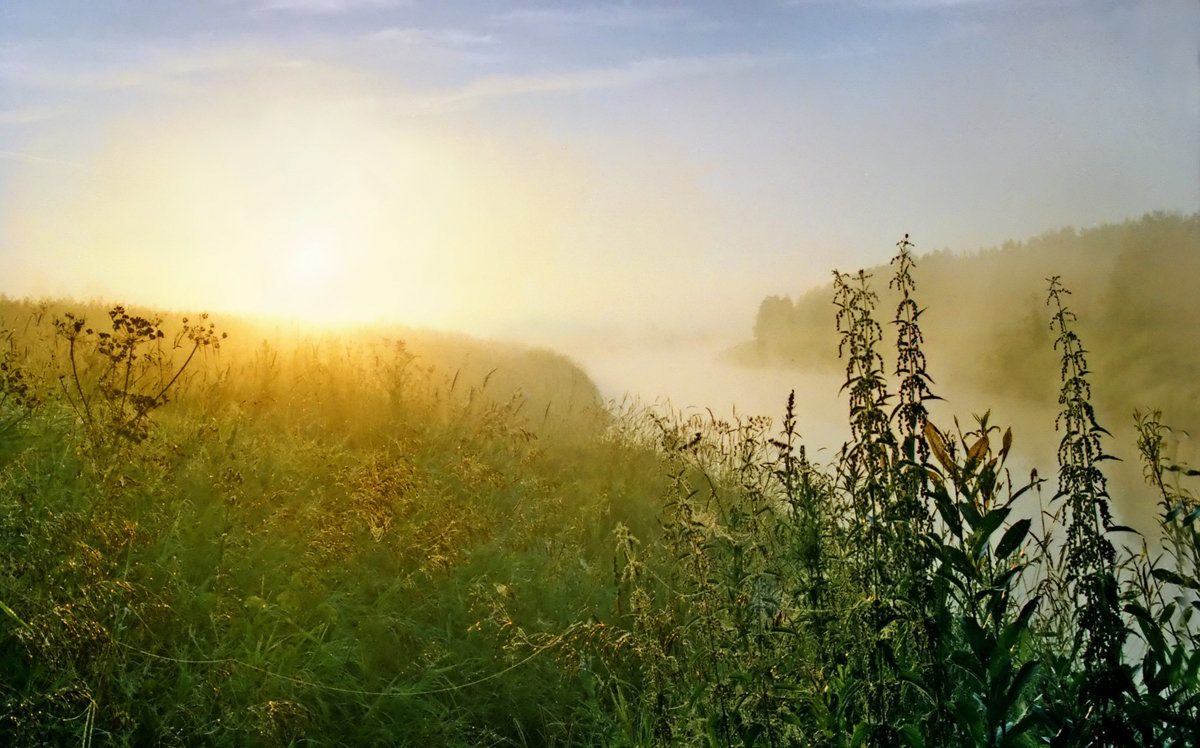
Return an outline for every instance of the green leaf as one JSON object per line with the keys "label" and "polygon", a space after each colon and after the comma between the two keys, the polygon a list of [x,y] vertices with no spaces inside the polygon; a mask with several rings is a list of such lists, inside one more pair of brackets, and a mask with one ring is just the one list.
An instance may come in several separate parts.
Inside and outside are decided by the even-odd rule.
{"label": "green leaf", "polygon": [[1129,603],[1122,609],[1133,617],[1141,632],[1143,638],[1146,642],[1151,654],[1157,651],[1161,652],[1166,646],[1161,632],[1160,625],[1144,607],[1136,603]]}
{"label": "green leaf", "polygon": [[974,531],[978,530],[979,525],[983,519],[971,500],[960,500],[957,504],[963,517]]}
{"label": "green leaf", "polygon": [[1023,691],[1027,686],[1040,666],[1039,661],[1034,660],[1024,663],[1013,680],[1006,695],[1006,700],[1011,707],[1017,703]]}
{"label": "green leaf", "polygon": [[951,705],[951,710],[959,722],[959,728],[965,731],[969,730],[968,734],[973,738],[970,744],[983,745],[983,731],[982,716],[983,707],[978,694],[972,694],[955,700]]}
{"label": "green leaf", "polygon": [[995,556],[999,561],[1007,558],[1013,551],[1022,546],[1029,532],[1031,520],[1027,518],[1015,523],[1006,530],[995,551]]}
{"label": "green leaf", "polygon": [[999,692],[1003,691],[1011,673],[1013,662],[1013,657],[1010,651],[997,645],[987,663],[987,671],[986,676],[988,685],[987,692],[992,694],[988,708],[988,722],[995,723],[1004,714],[1008,707],[1002,700]]}
{"label": "green leaf", "polygon": [[858,748],[865,745],[869,734],[869,725],[867,721],[863,721],[858,723],[851,737],[849,744],[849,748]]}
{"label": "green leaf", "polygon": [[1195,590],[1200,590],[1200,581],[1194,577],[1185,577],[1169,569],[1157,568],[1152,569],[1152,574],[1156,579],[1187,588]]}
{"label": "green leaf", "polygon": [[0,611],[2,611],[9,617],[21,626],[29,631],[33,631],[33,628],[16,614],[11,608],[1,601],[0,602]]}
{"label": "green leaf", "polygon": [[921,734],[917,727],[911,724],[906,724],[900,727],[900,733],[911,748],[924,748],[925,744],[924,738]]}
{"label": "green leaf", "polygon": [[1000,638],[999,646],[1006,651],[1011,650],[1017,643],[1022,635],[1029,627],[1029,623],[1036,610],[1040,600],[1038,595],[1025,604],[1015,620],[1006,626]]}
{"label": "green leaf", "polygon": [[963,671],[963,675],[970,687],[979,690],[984,689],[983,666],[973,653],[963,649],[956,649],[950,653],[950,661]]}
{"label": "green leaf", "polygon": [[996,590],[1008,590],[1013,579],[1023,572],[1027,568],[1023,565],[1015,565],[994,579],[992,586]]}
{"label": "green leaf", "polygon": [[[1197,656],[1196,650],[1186,655],[1188,662],[1184,677],[1179,685],[1182,689],[1189,690],[1194,690],[1200,683],[1200,656]],[[1178,648],[1182,651],[1182,646]]]}
{"label": "green leaf", "polygon": [[741,733],[742,745],[747,747],[757,745],[759,736],[764,732],[764,725],[756,723],[746,727],[740,731]]}
{"label": "green leaf", "polygon": [[990,545],[990,539],[995,530],[1000,527],[1009,514],[1011,510],[1007,508],[1001,508],[990,511],[976,522],[971,522],[975,530],[971,538],[971,547],[972,555],[977,559],[982,558]]}
{"label": "green leaf", "polygon": [[1044,728],[1050,726],[1043,711],[1034,709],[1027,713],[1006,731],[1002,746],[1009,746],[1024,745],[1025,743],[1019,740],[1028,731],[1036,727]]}
{"label": "green leaf", "polygon": [[938,512],[950,531],[956,537],[962,537],[962,518],[957,506],[950,497],[944,486],[939,484],[934,487],[933,495]]}
{"label": "green leaf", "polygon": [[1134,602],[1128,604],[1123,607],[1123,611],[1135,617],[1148,622],[1153,622],[1153,619],[1148,611],[1139,603]]}
{"label": "green leaf", "polygon": [[980,662],[987,662],[991,660],[992,648],[990,638],[984,630],[974,618],[967,616],[962,616],[961,621],[963,633],[972,651]]}

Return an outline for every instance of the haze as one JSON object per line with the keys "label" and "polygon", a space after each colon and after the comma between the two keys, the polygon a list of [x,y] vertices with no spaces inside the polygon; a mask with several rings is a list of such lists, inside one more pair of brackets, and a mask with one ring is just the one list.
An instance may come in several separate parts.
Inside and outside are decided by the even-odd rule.
{"label": "haze", "polygon": [[852,268],[884,261],[899,235],[912,231],[920,249],[970,250],[1064,225],[1087,226],[1159,210],[1191,212],[1200,204],[1200,78],[1197,62],[1200,7],[1194,2],[976,2],[927,0],[745,3],[454,3],[387,0],[213,0],[180,4],[51,0],[0,3],[0,290],[7,295],[97,297],[166,307],[294,315],[321,321],[386,320],[534,341],[572,336],[745,335],[765,294],[797,292],[827,279],[830,267]]}

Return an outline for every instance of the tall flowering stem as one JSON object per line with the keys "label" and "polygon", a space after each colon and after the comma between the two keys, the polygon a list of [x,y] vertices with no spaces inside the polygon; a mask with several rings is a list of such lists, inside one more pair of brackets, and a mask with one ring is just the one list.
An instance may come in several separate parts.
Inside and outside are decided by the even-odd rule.
{"label": "tall flowering stem", "polygon": [[925,473],[919,466],[930,459],[930,448],[924,432],[928,417],[926,402],[937,399],[930,387],[933,381],[926,372],[926,359],[922,349],[924,339],[918,323],[922,311],[914,300],[915,283],[911,272],[916,264],[912,252],[913,244],[907,233],[897,245],[898,252],[891,262],[895,269],[895,274],[889,285],[902,295],[893,321],[897,328],[897,359],[895,372],[899,382],[898,401],[892,417],[897,421],[902,458],[908,465],[901,469],[900,482],[902,486],[903,506],[898,507],[903,519],[911,522],[919,529],[930,530],[932,513],[925,503]]}
{"label": "tall flowering stem", "polygon": [[1120,706],[1130,687],[1122,666],[1122,649],[1129,632],[1120,614],[1115,548],[1106,533],[1114,529],[1106,480],[1098,464],[1111,457],[1103,452],[1101,441],[1108,432],[1096,422],[1085,351],[1074,329],[1076,317],[1063,302],[1068,293],[1057,276],[1050,278],[1048,302],[1052,312],[1051,327],[1057,334],[1055,345],[1061,356],[1060,413],[1055,424],[1062,435],[1058,450],[1059,486],[1056,498],[1065,502],[1067,538],[1064,550],[1067,592],[1078,607],[1075,647],[1083,652],[1082,717],[1081,731],[1093,745],[1131,745],[1136,743]]}

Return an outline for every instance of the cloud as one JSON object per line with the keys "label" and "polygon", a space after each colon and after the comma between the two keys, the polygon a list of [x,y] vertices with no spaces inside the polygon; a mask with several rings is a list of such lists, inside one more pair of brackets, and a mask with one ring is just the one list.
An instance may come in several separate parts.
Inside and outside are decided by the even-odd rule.
{"label": "cloud", "polygon": [[853,5],[872,9],[904,11],[909,10],[952,8],[972,6],[999,5],[1012,0],[777,0],[777,4],[782,7],[802,7],[844,5]]}
{"label": "cloud", "polygon": [[321,15],[330,15],[377,9],[384,9],[408,6],[412,4],[411,0],[254,0],[251,9],[258,12],[288,12]]}
{"label": "cloud", "polygon": [[42,122],[53,119],[61,113],[57,110],[49,108],[25,108],[21,109],[0,110],[0,126],[24,125]]}
{"label": "cloud", "polygon": [[14,59],[0,69],[0,80],[9,86],[46,90],[114,90],[136,88],[164,90],[177,89],[183,81],[245,66],[249,54],[237,52],[182,54],[177,49],[147,47],[136,51],[136,60],[126,54],[124,60],[81,66],[67,66],[48,52],[40,54],[31,51],[20,59]]}
{"label": "cloud", "polygon": [[860,5],[886,10],[915,10],[961,8],[974,6],[999,5],[998,0],[861,0]]}
{"label": "cloud", "polygon": [[495,40],[494,36],[461,29],[436,29],[413,27],[388,27],[369,33],[366,37],[368,41],[392,43],[416,46],[441,46],[462,47],[493,44]]}
{"label": "cloud", "polygon": [[518,9],[495,15],[492,19],[498,22],[551,31],[582,27],[623,28],[675,24],[692,19],[694,14],[691,9],[682,6],[652,7],[607,4],[566,7],[551,7]]}
{"label": "cloud", "polygon": [[70,161],[40,156],[32,154],[21,152],[5,150],[0,150],[0,160],[9,160],[23,163],[44,164],[67,166],[79,166],[79,164]]}
{"label": "cloud", "polygon": [[533,75],[499,75],[480,78],[454,91],[429,98],[425,103],[430,108],[454,108],[478,101],[528,95],[569,93],[598,90],[631,88],[690,77],[748,69],[782,59],[777,55],[756,55],[744,53],[698,57],[648,58],[617,67],[588,69],[570,72]]}

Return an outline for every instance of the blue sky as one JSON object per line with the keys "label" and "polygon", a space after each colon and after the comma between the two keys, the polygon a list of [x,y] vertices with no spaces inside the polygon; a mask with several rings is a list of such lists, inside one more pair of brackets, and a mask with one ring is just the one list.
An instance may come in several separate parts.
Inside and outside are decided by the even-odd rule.
{"label": "blue sky", "polygon": [[11,295],[71,294],[188,307],[311,314],[331,318],[384,318],[532,339],[566,330],[613,332],[748,330],[759,299],[768,294],[798,293],[843,269],[886,261],[898,236],[909,231],[921,249],[973,250],[1061,226],[1120,221],[1152,210],[1195,211],[1200,205],[1200,7],[1195,1],[1130,2],[947,0],[643,3],[432,2],[392,0],[4,1],[0,1],[0,290]]}

